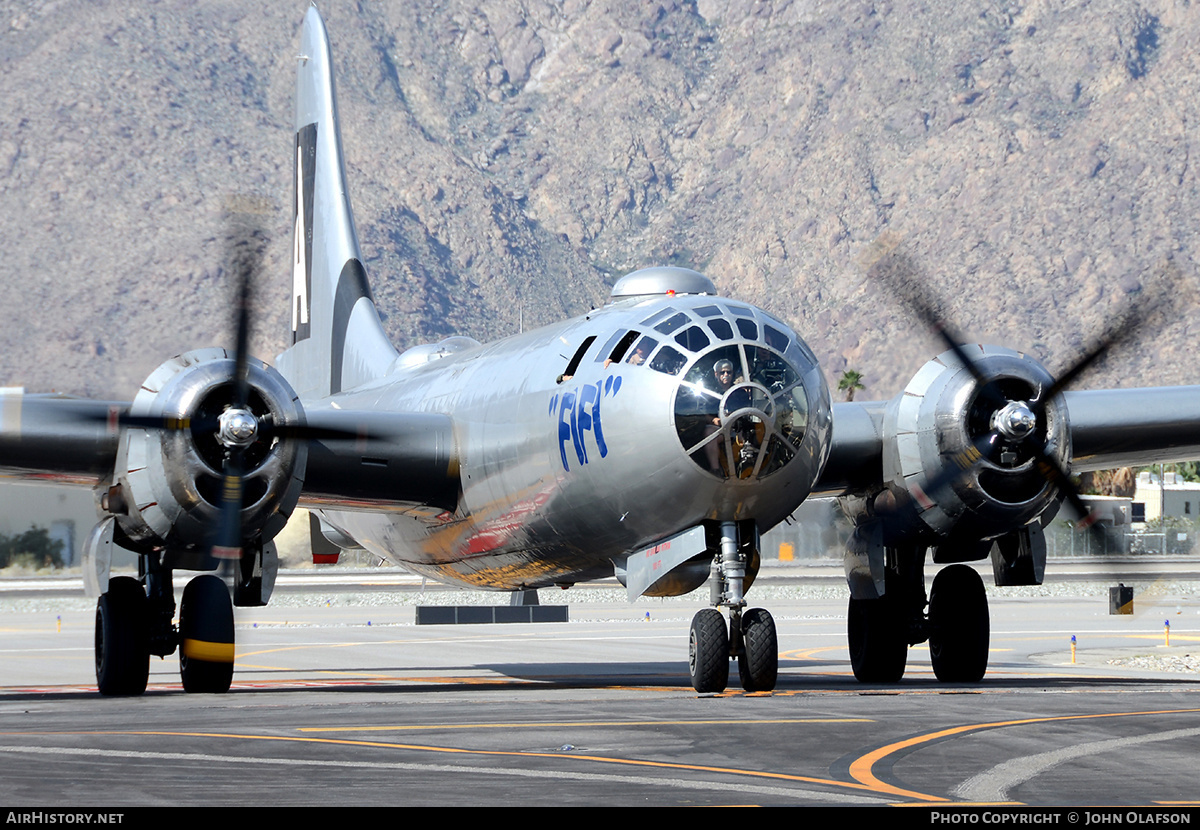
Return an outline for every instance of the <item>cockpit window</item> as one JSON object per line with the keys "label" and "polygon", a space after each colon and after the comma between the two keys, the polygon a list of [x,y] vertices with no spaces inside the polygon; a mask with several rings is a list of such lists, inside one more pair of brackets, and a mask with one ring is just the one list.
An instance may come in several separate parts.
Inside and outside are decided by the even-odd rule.
{"label": "cockpit window", "polygon": [[736,305],[730,303],[726,306],[734,315],[749,318],[753,318],[755,313],[749,308],[744,306]]}
{"label": "cockpit window", "polygon": [[747,346],[746,351],[751,379],[775,393],[793,385],[799,378],[795,370],[778,354],[766,348]]}
{"label": "cockpit window", "polygon": [[[633,330],[629,330],[624,335],[608,355],[608,361],[612,363],[620,362],[630,347],[637,338],[640,333]],[[604,349],[600,353],[604,355]]]}
{"label": "cockpit window", "polygon": [[675,423],[680,440],[689,457],[703,469],[722,478],[751,479],[768,475],[782,468],[795,456],[806,431],[809,407],[799,372],[780,353],[766,347],[750,345],[729,345],[716,348],[701,356],[688,371],[677,392],[675,408]]}
{"label": "cockpit window", "polygon": [[686,363],[687,359],[684,355],[669,345],[664,345],[655,356],[650,365],[651,369],[670,375],[677,375]]}
{"label": "cockpit window", "polygon": [[595,336],[589,336],[584,340],[575,353],[568,364],[562,375],[559,376],[560,381],[573,377],[577,371],[578,367],[591,344],[596,340]]}
{"label": "cockpit window", "polygon": [[733,339],[733,332],[729,322],[722,318],[714,318],[707,321],[708,326],[719,339],[727,341]]}
{"label": "cockpit window", "polygon": [[644,336],[637,344],[633,352],[626,361],[627,364],[636,366],[645,363],[657,345],[658,341],[648,336]]}
{"label": "cockpit window", "polygon": [[808,346],[801,341],[795,340],[789,346],[785,354],[786,359],[793,365],[798,366],[804,365],[815,366],[818,362],[815,355]]}
{"label": "cockpit window", "polygon": [[654,314],[642,321],[642,325],[647,326],[651,326],[671,314],[675,310],[670,306],[666,306]]}
{"label": "cockpit window", "polygon": [[737,319],[736,324],[739,331],[743,337],[749,340],[756,340],[758,337],[758,331],[757,326],[754,321],[746,319]]}
{"label": "cockpit window", "polygon": [[720,316],[722,312],[720,308],[716,306],[709,305],[696,308],[692,310],[698,315],[705,318],[709,317]]}
{"label": "cockpit window", "polygon": [[685,314],[680,312],[654,327],[656,330],[665,334],[668,334],[689,323],[691,319]]}
{"label": "cockpit window", "polygon": [[677,343],[690,351],[699,352],[708,347],[710,339],[699,326],[692,326],[676,335],[675,340]]}
{"label": "cockpit window", "polygon": [[764,325],[764,338],[769,346],[781,353],[786,353],[790,339],[784,334],[775,328],[769,325]]}
{"label": "cockpit window", "polygon": [[623,330],[618,330],[612,334],[599,351],[595,359],[596,362],[604,361],[606,358],[610,359],[617,343],[626,332]]}

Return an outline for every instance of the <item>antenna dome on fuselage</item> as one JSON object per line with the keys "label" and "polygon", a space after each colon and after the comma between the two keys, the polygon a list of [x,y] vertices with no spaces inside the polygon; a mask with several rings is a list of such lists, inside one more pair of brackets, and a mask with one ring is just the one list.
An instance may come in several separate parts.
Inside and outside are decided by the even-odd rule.
{"label": "antenna dome on fuselage", "polygon": [[716,295],[717,291],[713,282],[706,276],[690,269],[667,266],[658,266],[639,270],[628,274],[617,281],[610,294],[613,300],[641,296],[674,294],[679,295]]}

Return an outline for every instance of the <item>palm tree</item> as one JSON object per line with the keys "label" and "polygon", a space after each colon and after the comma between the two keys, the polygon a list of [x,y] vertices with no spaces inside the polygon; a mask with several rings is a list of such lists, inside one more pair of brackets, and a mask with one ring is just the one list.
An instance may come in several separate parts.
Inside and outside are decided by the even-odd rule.
{"label": "palm tree", "polygon": [[861,382],[862,376],[859,372],[849,369],[844,371],[838,385],[838,391],[845,391],[845,400],[848,402],[853,401],[856,390],[865,388]]}

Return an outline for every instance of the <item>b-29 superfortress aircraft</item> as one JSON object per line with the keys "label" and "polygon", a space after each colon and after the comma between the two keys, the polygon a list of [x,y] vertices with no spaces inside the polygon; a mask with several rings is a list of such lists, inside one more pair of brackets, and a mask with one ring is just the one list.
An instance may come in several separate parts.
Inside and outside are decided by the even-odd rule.
{"label": "b-29 superfortress aircraft", "polygon": [[[1099,346],[1057,380],[1032,357],[1001,347],[962,344],[933,314],[902,254],[881,249],[874,266],[880,278],[909,289],[914,311],[939,327],[948,350],[925,364],[894,400],[835,404],[813,352],[787,323],[750,304],[720,297],[710,278],[672,266],[639,270],[615,282],[609,303],[581,317],[488,344],[460,336],[398,352],[384,335],[361,260],[345,179],[327,32],[315,7],[304,18],[297,73],[291,346],[271,366],[247,355],[248,298],[254,258],[243,253],[237,346],[197,350],[169,359],[149,376],[130,403],[5,391],[0,397],[0,474],[93,487],[103,515],[86,544],[87,583],[97,597],[96,676],[102,694],[141,694],[147,685],[149,657],[179,651],[183,685],[190,693],[227,691],[234,667],[233,605],[266,605],[278,567],[273,539],[298,504],[313,510],[313,535],[322,545],[369,551],[420,574],[470,587],[516,592],[616,576],[633,597],[683,595],[709,582],[712,607],[699,611],[691,625],[688,666],[697,692],[722,691],[735,660],[744,690],[775,688],[779,645],[769,612],[747,607],[746,594],[760,568],[759,537],[815,494],[838,496],[856,527],[844,557],[849,586],[849,642],[854,674],[864,682],[895,682],[903,676],[908,646],[929,640],[935,673],[942,681],[975,682],[987,671],[989,619],[983,581],[966,562],[991,558],[997,585],[1039,584],[1045,569],[1044,527],[1065,499],[1080,507],[1069,473],[1128,464],[1200,458],[1200,387],[1072,392],[1065,388],[1104,350]],[[234,567],[233,591],[209,572],[187,583],[176,625],[172,575],[179,570],[214,571],[223,559]],[[137,554],[140,577],[108,576],[114,547]],[[923,567],[929,555],[941,568],[927,594]]]}

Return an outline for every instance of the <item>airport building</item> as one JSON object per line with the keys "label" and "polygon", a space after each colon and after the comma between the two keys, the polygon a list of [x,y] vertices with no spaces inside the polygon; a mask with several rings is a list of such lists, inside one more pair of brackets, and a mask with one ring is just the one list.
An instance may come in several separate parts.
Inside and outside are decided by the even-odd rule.
{"label": "airport building", "polygon": [[1179,473],[1169,472],[1161,474],[1143,470],[1137,477],[1134,497],[1132,522],[1149,522],[1164,516],[1194,521],[1200,518],[1200,482],[1186,482]]}

